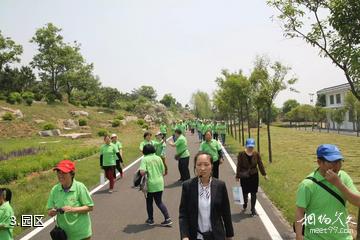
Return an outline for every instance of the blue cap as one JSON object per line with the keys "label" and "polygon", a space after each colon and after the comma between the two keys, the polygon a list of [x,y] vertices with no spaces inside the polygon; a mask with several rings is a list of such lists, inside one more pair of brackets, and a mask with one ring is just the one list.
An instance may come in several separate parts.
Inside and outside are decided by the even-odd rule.
{"label": "blue cap", "polygon": [[317,157],[319,158],[321,157],[327,160],[328,161],[334,161],[338,160],[343,159],[343,157],[340,151],[336,145],[328,144],[322,144],[324,145],[320,145],[317,149]]}
{"label": "blue cap", "polygon": [[252,138],[248,138],[246,141],[245,146],[248,147],[255,147],[255,140]]}

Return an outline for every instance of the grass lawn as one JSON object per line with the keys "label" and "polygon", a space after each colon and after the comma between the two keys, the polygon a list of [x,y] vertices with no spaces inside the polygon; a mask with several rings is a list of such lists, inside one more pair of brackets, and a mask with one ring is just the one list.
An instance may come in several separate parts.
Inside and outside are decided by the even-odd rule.
{"label": "grass lawn", "polygon": [[[64,158],[68,158],[74,152],[89,151],[86,149],[90,149],[94,152],[83,157],[77,158],[76,165],[76,179],[84,183],[90,190],[99,183],[99,177],[101,170],[99,167],[99,159],[98,150],[103,141],[102,137],[97,137],[89,139],[69,140],[57,137],[50,138],[30,137],[32,138],[12,139],[14,138],[2,139],[0,142],[0,146],[6,146],[5,152],[7,152],[30,146],[38,146],[40,141],[49,141],[47,148],[43,153],[28,157],[12,158],[8,160],[1,161],[0,166],[2,167],[10,165],[15,167],[13,171],[19,171],[28,165],[41,166],[41,161],[36,160],[38,156],[43,154],[42,161],[47,161],[50,165],[45,169],[38,169],[29,174],[19,174],[16,180],[6,184],[0,185],[0,187],[7,187],[11,189],[13,193],[12,207],[19,222],[21,214],[43,214],[46,216],[47,211],[45,207],[49,192],[57,182],[56,174],[50,169],[57,162]],[[118,134],[119,139],[123,144],[124,160],[126,166],[140,155],[138,148],[140,142],[143,138],[143,130],[135,123],[130,123],[125,127],[107,129]],[[25,229],[16,226],[14,232],[16,236]],[[50,154],[54,151],[57,154]]]}
{"label": "grass lawn", "polygon": [[[271,127],[273,158],[273,164],[268,163],[267,137],[266,128],[261,128],[261,155],[267,171],[270,180],[266,181],[263,177],[260,177],[260,184],[263,189],[271,200],[283,214],[286,219],[291,223],[294,221],[295,203],[296,193],[298,185],[306,176],[317,168],[316,157],[316,149],[318,145],[326,143],[335,144],[340,148],[345,158],[342,169],[346,171],[352,178],[358,189],[360,189],[360,138],[352,136],[339,135],[334,133],[302,131],[293,129],[277,127]],[[236,153],[244,148],[234,139],[229,136],[227,142],[231,152]],[[348,203],[347,205],[349,210],[352,215],[357,217],[358,209]],[[256,138],[256,128],[252,132],[252,137]]]}

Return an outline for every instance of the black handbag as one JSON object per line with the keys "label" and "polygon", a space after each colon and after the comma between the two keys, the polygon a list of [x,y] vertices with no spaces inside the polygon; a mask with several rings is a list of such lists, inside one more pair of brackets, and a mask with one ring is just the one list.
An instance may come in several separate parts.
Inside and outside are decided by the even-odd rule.
{"label": "black handbag", "polygon": [[203,240],[215,240],[213,233],[211,231],[203,232],[197,231],[203,236]]}
{"label": "black handbag", "polygon": [[51,230],[50,235],[52,240],[67,240],[67,236],[64,230],[58,226],[57,222],[56,220],[56,224],[55,227]]}

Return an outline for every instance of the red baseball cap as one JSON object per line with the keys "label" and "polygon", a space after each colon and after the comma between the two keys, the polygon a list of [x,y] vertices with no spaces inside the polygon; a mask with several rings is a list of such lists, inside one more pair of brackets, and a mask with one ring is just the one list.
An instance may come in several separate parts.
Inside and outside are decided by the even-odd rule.
{"label": "red baseball cap", "polygon": [[69,160],[62,160],[62,162],[61,160],[53,170],[59,170],[65,173],[69,173],[70,172],[75,171],[75,163]]}

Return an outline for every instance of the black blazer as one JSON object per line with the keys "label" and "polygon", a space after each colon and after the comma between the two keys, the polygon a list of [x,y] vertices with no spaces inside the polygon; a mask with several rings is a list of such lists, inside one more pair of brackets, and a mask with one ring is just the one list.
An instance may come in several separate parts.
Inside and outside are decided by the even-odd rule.
{"label": "black blazer", "polygon": [[[231,217],[230,205],[226,186],[224,182],[213,177],[211,184],[211,209],[210,214],[212,230],[215,240],[223,240],[227,237],[233,237],[234,235],[233,227]],[[196,177],[184,182],[182,186],[182,193],[179,211],[179,222],[181,239],[187,237],[191,240],[197,240],[198,220],[198,178]]]}

